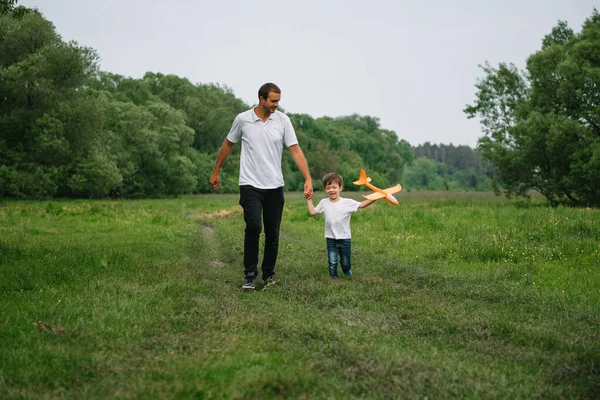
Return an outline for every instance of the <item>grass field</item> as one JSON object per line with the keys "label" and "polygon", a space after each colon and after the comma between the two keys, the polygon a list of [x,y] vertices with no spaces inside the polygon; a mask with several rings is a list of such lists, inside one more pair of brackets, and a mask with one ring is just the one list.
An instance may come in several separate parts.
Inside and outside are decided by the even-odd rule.
{"label": "grass field", "polygon": [[398,208],[381,201],[353,215],[353,278],[332,281],[328,278],[322,216],[310,217],[301,196],[287,193],[281,237],[277,284],[266,291],[242,292],[243,220],[236,196],[214,195],[162,200],[69,201],[0,201],[0,399],[93,399],[116,398],[255,399],[530,398],[600,398],[600,210],[545,207],[540,199],[528,203],[497,198],[487,193],[400,193]]}

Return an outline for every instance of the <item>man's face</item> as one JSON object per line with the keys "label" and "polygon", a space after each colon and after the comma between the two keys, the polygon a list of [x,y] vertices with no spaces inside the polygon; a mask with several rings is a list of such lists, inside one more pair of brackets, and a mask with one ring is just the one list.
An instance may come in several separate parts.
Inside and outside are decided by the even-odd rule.
{"label": "man's face", "polygon": [[282,94],[271,91],[268,95],[266,100],[262,96],[260,99],[260,104],[266,111],[270,113],[274,113],[278,106]]}

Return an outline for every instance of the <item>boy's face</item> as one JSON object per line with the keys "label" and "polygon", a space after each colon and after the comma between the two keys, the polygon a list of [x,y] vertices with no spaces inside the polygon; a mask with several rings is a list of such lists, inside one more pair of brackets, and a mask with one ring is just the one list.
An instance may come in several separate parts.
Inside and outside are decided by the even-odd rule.
{"label": "boy's face", "polygon": [[325,190],[328,195],[330,200],[334,201],[338,200],[340,196],[340,192],[342,191],[342,186],[339,186],[338,183],[329,183],[325,186]]}

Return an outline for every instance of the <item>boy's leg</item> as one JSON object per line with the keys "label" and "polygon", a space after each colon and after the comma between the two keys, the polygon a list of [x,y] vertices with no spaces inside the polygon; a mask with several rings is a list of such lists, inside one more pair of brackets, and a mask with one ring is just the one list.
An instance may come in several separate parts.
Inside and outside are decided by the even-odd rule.
{"label": "boy's leg", "polygon": [[343,239],[339,241],[339,246],[341,266],[344,274],[348,276],[352,276],[351,263],[351,239]]}
{"label": "boy's leg", "polygon": [[278,252],[279,237],[282,214],[284,203],[284,198],[283,187],[266,191],[264,201],[263,214],[265,237],[265,243],[262,267],[263,280],[267,280],[274,275]]}
{"label": "boy's leg", "polygon": [[329,267],[329,273],[331,277],[338,277],[338,247],[335,239],[330,238],[326,238],[327,244],[328,263]]}
{"label": "boy's leg", "polygon": [[262,216],[264,191],[250,186],[240,186],[240,199],[239,204],[243,207],[244,219],[246,225],[244,243],[244,269],[245,277],[254,280],[258,275],[258,271],[257,266],[258,262],[259,242],[260,235],[262,228]]}

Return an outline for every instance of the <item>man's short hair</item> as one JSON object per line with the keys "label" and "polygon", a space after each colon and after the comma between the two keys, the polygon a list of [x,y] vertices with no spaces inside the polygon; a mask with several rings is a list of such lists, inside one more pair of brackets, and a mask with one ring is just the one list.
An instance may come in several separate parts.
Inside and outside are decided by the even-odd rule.
{"label": "man's short hair", "polygon": [[325,175],[322,180],[323,182],[323,186],[324,188],[328,185],[335,183],[340,187],[344,186],[343,185],[343,178],[337,173],[332,172]]}
{"label": "man's short hair", "polygon": [[260,101],[260,98],[267,99],[270,92],[274,92],[278,94],[282,94],[280,89],[276,84],[272,83],[264,83],[260,88],[258,92],[258,96]]}

